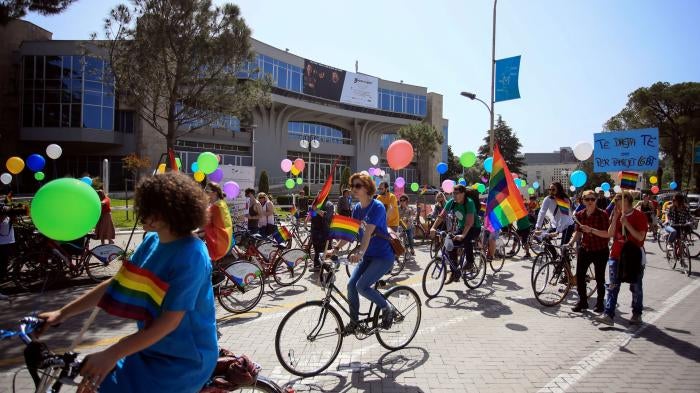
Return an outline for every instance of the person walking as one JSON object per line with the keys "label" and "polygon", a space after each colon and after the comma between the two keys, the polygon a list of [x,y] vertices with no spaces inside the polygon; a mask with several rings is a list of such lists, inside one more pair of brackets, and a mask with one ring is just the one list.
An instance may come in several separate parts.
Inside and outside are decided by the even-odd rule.
{"label": "person walking", "polygon": [[101,214],[95,228],[96,238],[100,240],[101,244],[114,244],[115,234],[115,230],[111,213],[111,200],[101,188],[97,193],[101,201]]}
{"label": "person walking", "polygon": [[380,182],[378,189],[378,194],[377,198],[385,207],[387,219],[387,223],[388,227],[394,231],[397,231],[398,229],[400,219],[399,218],[398,203],[397,199],[395,195],[389,191],[389,186],[387,182]]}
{"label": "person walking", "polygon": [[274,205],[270,198],[264,193],[260,192],[258,195],[258,201],[261,207],[261,217],[259,218],[258,225],[259,233],[264,237],[271,235],[276,229],[275,225],[274,212]]}

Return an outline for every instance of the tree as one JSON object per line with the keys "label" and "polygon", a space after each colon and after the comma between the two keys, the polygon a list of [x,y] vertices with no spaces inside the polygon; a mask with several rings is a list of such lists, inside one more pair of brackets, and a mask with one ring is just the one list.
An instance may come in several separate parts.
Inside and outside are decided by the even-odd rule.
{"label": "tree", "polygon": [[349,167],[344,167],[344,168],[341,174],[341,177],[339,185],[339,195],[342,195],[344,189],[350,187],[349,180],[351,175]]}
{"label": "tree", "polygon": [[266,194],[269,193],[269,178],[267,172],[264,170],[260,173],[258,185],[259,192],[262,192]]}
{"label": "tree", "polygon": [[132,174],[135,182],[138,177],[140,172],[151,167],[151,161],[146,157],[139,157],[136,153],[132,153],[122,158],[123,168]]}
{"label": "tree", "polygon": [[[514,131],[504,122],[499,114],[494,130],[494,142],[498,144],[500,151],[504,158],[509,169],[513,173],[520,173],[521,167],[525,165],[524,156],[519,152],[522,145]],[[490,145],[490,136],[488,131],[486,137],[483,139],[484,143],[478,150],[478,156],[482,161],[491,156]]]}
{"label": "tree", "polygon": [[432,169],[430,166],[430,162],[434,156],[436,151],[440,148],[444,140],[442,133],[437,130],[434,126],[426,123],[415,123],[403,126],[398,131],[398,138],[407,140],[413,146],[415,159],[418,164],[420,172],[423,176],[422,181],[426,178],[425,174]]}
{"label": "tree", "polygon": [[5,26],[12,20],[19,19],[26,16],[27,12],[37,12],[43,15],[52,15],[60,13],[64,11],[73,3],[78,0],[0,0],[0,25]]}
{"label": "tree", "polygon": [[[692,146],[693,137],[697,137],[700,126],[700,83],[692,82],[673,84],[666,82],[658,82],[648,87],[642,87],[629,94],[626,106],[617,114],[609,119],[604,125],[605,130],[619,130],[655,127],[659,129],[660,149],[672,163],[673,178],[680,186],[688,176],[684,176],[684,172],[689,174],[692,161],[688,160]],[[660,166],[656,176],[661,179],[663,174]],[[696,189],[700,186],[696,180]],[[687,184],[690,185],[690,179]]]}
{"label": "tree", "polygon": [[459,161],[459,158],[455,156],[451,145],[448,145],[447,156],[447,160],[446,164],[448,165],[448,169],[446,173],[441,176],[441,180],[448,178],[454,179],[462,176],[462,167]]}
{"label": "tree", "polygon": [[252,71],[246,68],[253,60],[250,43],[250,30],[241,16],[239,8],[231,4],[213,8],[210,0],[132,0],[132,10],[123,4],[113,9],[105,22],[104,30],[108,41],[102,44],[107,53],[118,91],[128,101],[137,108],[140,116],[152,127],[166,138],[167,148],[172,148],[178,138],[197,129],[211,125],[225,115],[245,117],[256,105],[268,103],[269,81],[259,79],[239,79],[235,74],[240,71]]}
{"label": "tree", "polygon": [[593,173],[593,156],[581,163],[581,170],[585,172],[587,176],[587,180],[583,188],[586,189],[594,189],[604,182],[606,182],[613,186],[615,185],[615,182],[610,176],[607,172],[597,173]]}

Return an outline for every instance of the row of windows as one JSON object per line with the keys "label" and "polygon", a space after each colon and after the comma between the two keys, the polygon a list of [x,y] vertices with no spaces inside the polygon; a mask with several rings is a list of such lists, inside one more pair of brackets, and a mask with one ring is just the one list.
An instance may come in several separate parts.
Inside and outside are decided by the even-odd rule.
{"label": "row of windows", "polygon": [[184,140],[177,140],[175,145],[181,147],[185,147],[195,149],[199,149],[203,151],[224,152],[234,152],[249,153],[251,148],[244,146],[232,145],[226,144],[210,143],[194,141]]}
{"label": "row of windows", "polygon": [[347,132],[327,125],[314,123],[300,122],[288,122],[288,134],[289,138],[299,140],[304,139],[308,136],[311,135],[322,143],[347,144],[352,144],[352,140],[349,136]]}
{"label": "row of windows", "polygon": [[416,115],[424,117],[427,113],[427,97],[422,95],[418,95],[410,93],[396,91],[379,88],[379,109],[390,111]]}
{"label": "row of windows", "polygon": [[[336,159],[338,159],[337,165],[333,176],[335,185],[340,182],[343,170],[347,167],[352,171],[350,164],[350,157],[344,156],[339,156],[323,154],[311,154],[310,160],[308,155],[304,154],[303,158],[305,162],[305,168],[302,177],[305,185],[309,181],[315,184],[320,184],[325,182]],[[300,157],[299,153],[288,151],[287,154],[287,158],[293,161]]]}
{"label": "row of windows", "polygon": [[[209,124],[209,127],[216,128],[221,128],[229,130],[235,132],[241,132],[241,125],[240,121],[237,117],[230,115],[225,114],[221,114],[215,121]],[[183,126],[191,129],[192,128],[201,127],[205,123],[203,120],[197,119],[185,123]],[[181,103],[179,101],[176,105],[176,112],[180,112],[183,108]],[[184,113],[183,116],[187,116]]]}
{"label": "row of windows", "polygon": [[392,143],[398,138],[397,134],[393,133],[388,133],[390,134],[383,134],[381,137],[380,142],[380,146],[383,151],[386,151],[390,145]]}
{"label": "row of windows", "polygon": [[[252,157],[244,155],[239,155],[222,153],[218,155],[221,157],[221,165],[252,166]],[[203,151],[208,151],[206,150],[191,151],[175,150],[176,154],[180,157],[182,164],[182,170],[187,173],[191,173],[191,164],[197,161],[198,156]]]}

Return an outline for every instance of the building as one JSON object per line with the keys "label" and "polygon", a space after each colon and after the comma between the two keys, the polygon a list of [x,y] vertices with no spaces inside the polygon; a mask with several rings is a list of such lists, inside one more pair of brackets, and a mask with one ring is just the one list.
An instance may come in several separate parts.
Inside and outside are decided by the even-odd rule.
{"label": "building", "polygon": [[573,151],[570,147],[561,147],[558,152],[546,153],[524,153],[525,164],[522,168],[521,177],[527,179],[528,184],[532,184],[536,181],[540,184],[538,192],[547,194],[544,190],[553,182],[560,182],[567,192],[570,186],[570,174],[578,168],[579,162],[574,156]]}
{"label": "building", "polygon": [[[403,176],[407,182],[438,184],[439,178],[433,167],[447,152],[439,149],[431,163],[414,163],[399,172],[390,171],[386,161],[386,150],[401,126],[416,122],[432,124],[447,137],[449,125],[442,112],[442,96],[425,88],[334,68],[252,40],[255,62],[236,74],[240,78],[258,78],[268,74],[273,82],[270,107],[259,106],[251,115],[252,123],[243,125],[236,117],[223,116],[214,124],[181,137],[175,144],[186,172],[201,151],[210,151],[221,156],[223,164],[255,167],[256,179],[262,170],[268,171],[271,185],[282,185],[286,176],[280,169],[281,159],[302,157],[306,162],[303,179],[314,184],[323,183],[335,159],[339,157],[338,181],[344,166],[356,172],[371,167],[369,157],[376,154],[381,160],[379,165],[394,177]],[[64,154],[47,175],[97,176],[104,158],[109,159],[111,167],[110,188],[124,189],[124,177],[121,158],[133,152],[158,162],[165,151],[165,138],[138,116],[137,111],[116,99],[114,83],[105,72],[105,62],[96,55],[100,50],[88,41],[52,41],[52,34],[29,22],[18,20],[0,28],[3,37],[8,37],[0,47],[2,74],[2,156],[17,155],[25,157],[33,153],[41,153],[50,142],[63,146]],[[299,141],[317,139],[318,148],[302,148]],[[30,174],[23,173],[18,182],[35,184]]]}

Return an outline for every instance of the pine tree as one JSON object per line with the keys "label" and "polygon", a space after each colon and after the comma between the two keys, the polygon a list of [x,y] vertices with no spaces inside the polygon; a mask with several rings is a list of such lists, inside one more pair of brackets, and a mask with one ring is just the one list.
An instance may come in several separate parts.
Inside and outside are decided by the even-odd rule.
{"label": "pine tree", "polygon": [[[494,130],[494,141],[498,146],[511,173],[520,173],[521,167],[525,165],[524,160],[524,156],[519,152],[522,145],[514,131],[504,122],[499,114]],[[482,161],[491,155],[490,148],[490,136],[487,130],[487,134],[484,140],[484,144],[478,149],[478,156]]]}
{"label": "pine tree", "polygon": [[267,172],[263,170],[260,174],[258,188],[259,188],[259,192],[262,192],[266,194],[269,193],[269,180]]}

